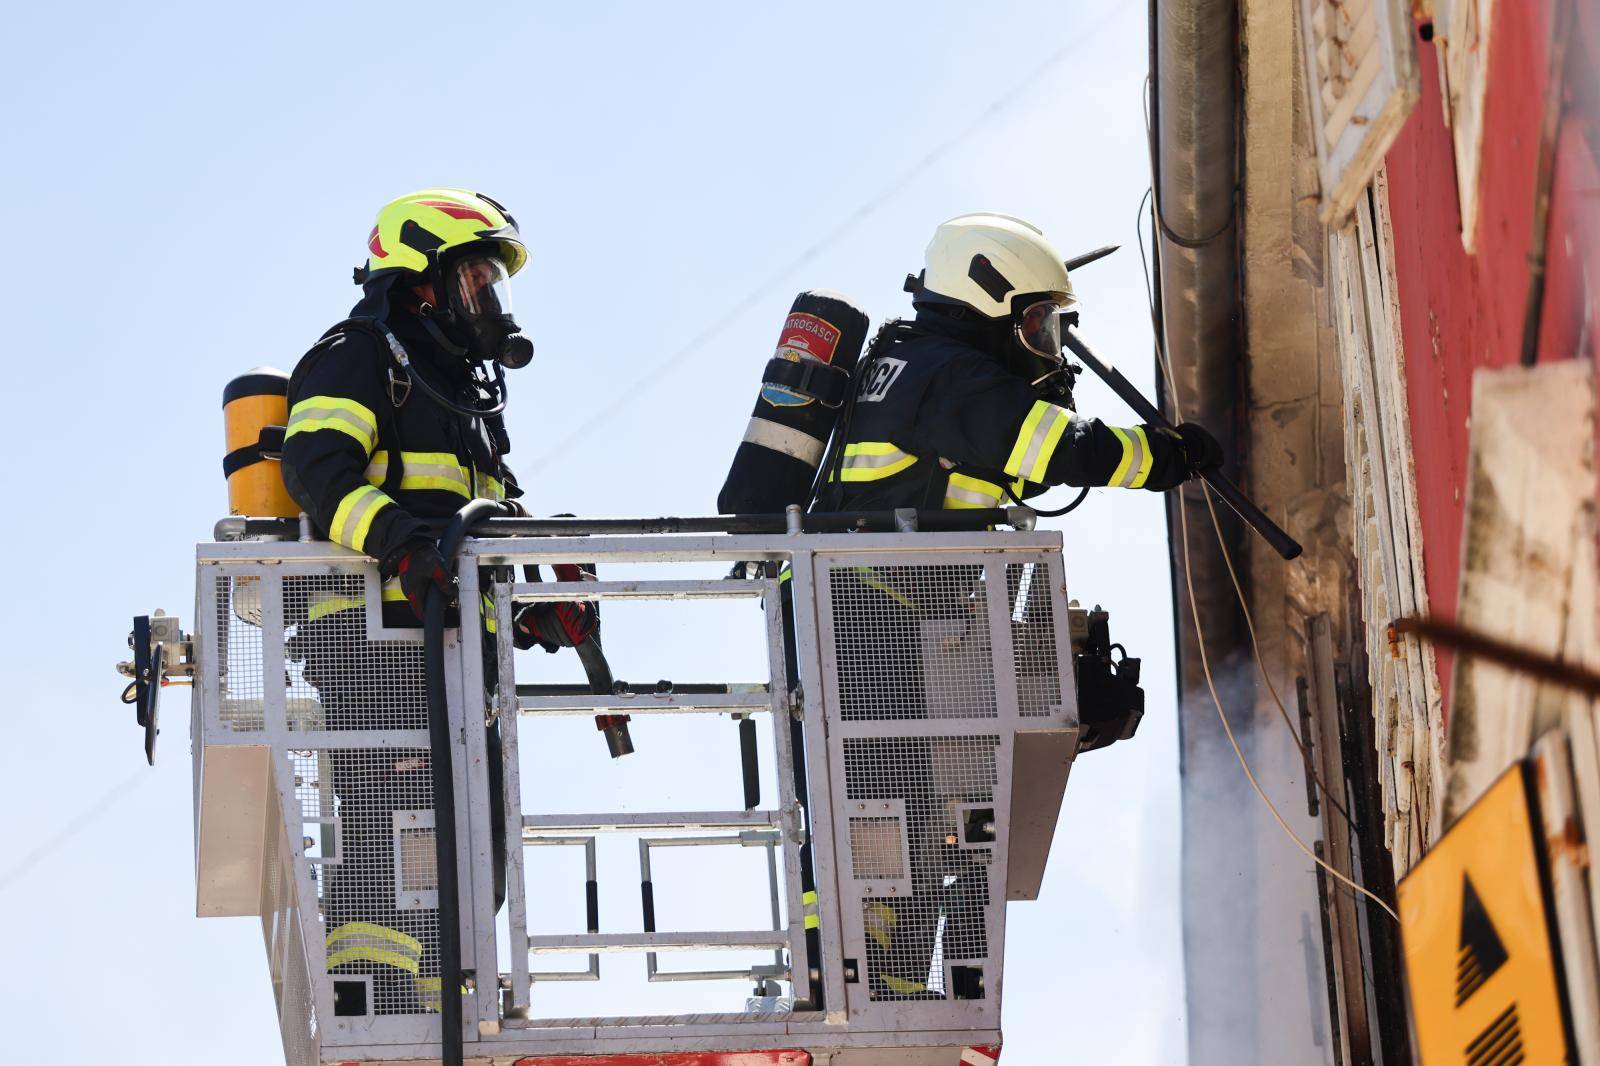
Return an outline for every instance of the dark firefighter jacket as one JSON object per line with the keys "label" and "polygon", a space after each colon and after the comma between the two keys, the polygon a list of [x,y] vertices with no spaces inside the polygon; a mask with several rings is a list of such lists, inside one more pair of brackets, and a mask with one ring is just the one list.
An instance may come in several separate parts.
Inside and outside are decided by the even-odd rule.
{"label": "dark firefighter jacket", "polygon": [[830,503],[841,511],[895,508],[989,508],[1007,505],[1002,482],[1020,499],[1057,485],[1166,489],[1182,481],[1188,472],[1171,438],[1147,426],[1115,428],[1039,398],[1028,382],[1007,371],[996,358],[967,341],[962,325],[936,315],[919,314],[913,332],[877,359],[863,374]]}
{"label": "dark firefighter jacket", "polygon": [[[502,459],[509,446],[502,419],[472,419],[446,410],[409,382],[379,333],[349,325],[324,338],[301,359],[288,384],[290,412],[282,458],[286,487],[321,532],[333,541],[383,562],[385,625],[419,625],[391,572],[398,549],[427,535],[418,519],[449,517],[472,498],[502,499],[521,495]],[[387,318],[391,330],[430,381],[465,405],[483,405],[486,398],[472,381],[465,362],[441,350],[409,312],[397,311]],[[312,614],[326,614],[355,604],[341,602],[311,607]]]}

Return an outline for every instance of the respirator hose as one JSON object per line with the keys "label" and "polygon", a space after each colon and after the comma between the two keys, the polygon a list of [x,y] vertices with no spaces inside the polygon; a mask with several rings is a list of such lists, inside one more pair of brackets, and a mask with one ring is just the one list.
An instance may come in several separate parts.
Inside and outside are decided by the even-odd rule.
{"label": "respirator hose", "polygon": [[489,406],[481,408],[459,404],[444,395],[430,383],[408,359],[402,362],[402,366],[411,382],[420,388],[435,403],[459,415],[469,418],[489,418],[503,413],[507,404],[507,392],[503,369],[499,364],[495,365],[493,386],[494,398]]}

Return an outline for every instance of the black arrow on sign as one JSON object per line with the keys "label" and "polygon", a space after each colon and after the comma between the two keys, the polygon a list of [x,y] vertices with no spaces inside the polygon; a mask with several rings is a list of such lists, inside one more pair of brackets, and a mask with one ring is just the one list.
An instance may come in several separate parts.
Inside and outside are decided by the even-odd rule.
{"label": "black arrow on sign", "polygon": [[1508,955],[1470,878],[1463,872],[1463,892],[1462,915],[1458,944],[1458,968],[1455,1006],[1459,1008],[1507,961]]}

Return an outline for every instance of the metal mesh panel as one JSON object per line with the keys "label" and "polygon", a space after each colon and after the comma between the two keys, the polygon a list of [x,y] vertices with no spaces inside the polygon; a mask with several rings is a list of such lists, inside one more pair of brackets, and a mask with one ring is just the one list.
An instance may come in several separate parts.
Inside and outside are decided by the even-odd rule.
{"label": "metal mesh panel", "polygon": [[1050,587],[1051,575],[1047,563],[1007,564],[1006,571],[1007,601],[1011,623],[1014,674],[1016,681],[1020,714],[1025,717],[1047,716],[1060,708],[1062,701],[1061,667],[1058,659],[1056,621]]}
{"label": "metal mesh panel", "polygon": [[215,640],[220,702],[217,718],[221,725],[235,732],[260,732],[264,726],[264,681],[263,646],[260,625],[260,578],[219,576],[215,580],[216,601]]}
{"label": "metal mesh panel", "polygon": [[291,863],[286,861],[283,852],[283,830],[268,833],[263,865],[263,930],[287,1066],[315,1066],[319,1058],[318,1020],[306,957]]}
{"label": "metal mesh panel", "polygon": [[[419,996],[418,978],[437,978],[439,971],[436,908],[418,905],[417,893],[403,888],[395,860],[407,835],[401,827],[413,812],[432,812],[432,780],[427,751],[406,749],[329,749],[290,751],[297,799],[308,833],[334,824],[335,845],[323,844],[323,852],[338,857],[313,865],[326,932],[326,971],[335,976],[370,975],[370,992],[362,995],[364,1010],[349,1013],[414,1014],[427,1010]],[[424,835],[431,846],[431,831]]]}
{"label": "metal mesh panel", "polygon": [[987,960],[990,847],[961,847],[960,804],[993,805],[997,773],[998,736],[984,736],[843,739],[847,798],[852,801],[903,799],[910,861],[911,894],[867,896],[861,900],[869,994],[874,1001],[946,999],[953,991],[946,987],[946,964]]}
{"label": "metal mesh panel", "polygon": [[851,817],[849,821],[851,862],[853,877],[858,880],[899,879],[907,877],[902,819],[896,817]]}
{"label": "metal mesh panel", "polygon": [[422,643],[367,639],[364,576],[358,573],[288,577],[284,579],[285,623],[293,628],[287,642],[289,729],[296,730],[318,728],[334,730],[419,729],[428,726]]}
{"label": "metal mesh panel", "polygon": [[977,565],[830,567],[830,598],[841,717],[845,720],[872,721],[959,717],[994,717],[997,713],[984,569]]}

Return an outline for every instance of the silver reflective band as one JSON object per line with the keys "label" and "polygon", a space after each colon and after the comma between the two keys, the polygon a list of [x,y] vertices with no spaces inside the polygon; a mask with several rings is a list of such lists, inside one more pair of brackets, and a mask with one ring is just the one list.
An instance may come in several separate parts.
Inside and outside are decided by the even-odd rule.
{"label": "silver reflective band", "polygon": [[[914,457],[896,448],[880,452],[852,451],[847,448],[846,456],[843,466],[848,469],[876,469],[894,465]],[[854,448],[859,446],[849,446]]]}
{"label": "silver reflective band", "polygon": [[743,440],[793,457],[814,468],[818,465],[825,446],[824,442],[798,429],[758,417],[752,417],[747,427]]}
{"label": "silver reflective band", "polygon": [[978,492],[966,489],[951,486],[946,489],[946,499],[958,501],[969,504],[976,508],[989,508],[998,503],[998,497],[993,495]]}
{"label": "silver reflective band", "polygon": [[1131,430],[1113,430],[1124,444],[1124,457],[1107,485],[1132,489],[1142,487],[1148,476],[1151,457],[1144,433],[1138,427]]}
{"label": "silver reflective band", "polygon": [[1037,401],[1020,429],[1018,441],[1004,469],[1005,473],[1039,483],[1044,483],[1049,461],[1072,415],[1068,409],[1043,401]]}
{"label": "silver reflective band", "polygon": [[990,508],[998,506],[1002,497],[1002,489],[997,485],[964,475],[952,474],[945,489],[944,506],[947,510],[953,507]]}

